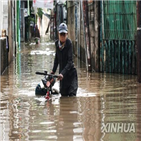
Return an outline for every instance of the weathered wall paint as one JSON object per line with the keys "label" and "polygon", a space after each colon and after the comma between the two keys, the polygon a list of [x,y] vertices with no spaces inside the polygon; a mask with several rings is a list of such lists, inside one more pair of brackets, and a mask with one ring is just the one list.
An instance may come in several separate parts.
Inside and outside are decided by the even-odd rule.
{"label": "weathered wall paint", "polygon": [[[127,74],[135,74],[137,73],[136,56],[136,52],[135,45],[136,47],[135,38],[137,25],[136,14],[136,2],[134,1],[93,1],[88,4],[89,27],[90,29],[90,36],[91,56],[91,60],[92,70],[96,71],[97,72],[118,73]],[[82,17],[81,10],[80,11],[80,18],[75,18],[79,15],[76,16],[75,2],[71,1],[69,6],[68,9],[68,15],[72,15],[68,18],[68,24],[69,32],[70,30],[69,36],[72,40],[75,47],[74,48],[79,50],[75,50],[77,56],[77,52],[81,52],[79,56],[82,61],[85,62],[85,54],[84,37],[82,21]],[[75,36],[79,36],[75,34],[75,30],[71,30],[76,28],[75,23],[76,19],[80,19],[80,27],[79,42],[77,39],[77,46],[79,47],[76,47],[76,40]],[[78,4],[80,4],[79,1]]]}

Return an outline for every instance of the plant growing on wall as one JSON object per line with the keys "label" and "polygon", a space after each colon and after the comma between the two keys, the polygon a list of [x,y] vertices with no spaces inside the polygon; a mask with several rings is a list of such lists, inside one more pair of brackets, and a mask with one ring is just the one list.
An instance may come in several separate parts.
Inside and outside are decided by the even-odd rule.
{"label": "plant growing on wall", "polygon": [[38,8],[38,13],[37,11],[38,16],[42,19],[43,11],[42,13],[42,8]]}

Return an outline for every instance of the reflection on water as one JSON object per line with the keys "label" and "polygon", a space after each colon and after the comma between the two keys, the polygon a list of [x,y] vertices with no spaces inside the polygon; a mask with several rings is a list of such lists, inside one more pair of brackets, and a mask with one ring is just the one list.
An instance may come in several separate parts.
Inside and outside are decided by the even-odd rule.
{"label": "reflection on water", "polygon": [[[54,95],[51,101],[45,102],[43,97],[35,97],[34,90],[42,77],[35,75],[35,71],[42,71],[46,70],[50,72],[53,65],[54,53],[54,47],[53,43],[47,42],[42,42],[39,46],[32,43],[30,45],[24,44],[22,45],[21,50],[17,55],[17,59],[13,61],[6,72],[1,76],[0,109],[0,141],[11,141],[9,140],[18,141],[47,141],[51,140],[64,141],[113,141],[140,141],[141,137],[140,133],[141,125],[140,119],[141,115],[140,109],[141,105],[141,96],[140,98],[141,90],[141,85],[136,82],[136,76],[115,74],[90,73],[86,73],[84,64],[80,63],[76,58],[75,64],[78,70],[79,86],[77,97],[62,97],[59,95]],[[103,123],[135,123],[135,133],[125,133],[121,132],[117,133],[112,132],[110,133],[102,132],[101,128]]]}

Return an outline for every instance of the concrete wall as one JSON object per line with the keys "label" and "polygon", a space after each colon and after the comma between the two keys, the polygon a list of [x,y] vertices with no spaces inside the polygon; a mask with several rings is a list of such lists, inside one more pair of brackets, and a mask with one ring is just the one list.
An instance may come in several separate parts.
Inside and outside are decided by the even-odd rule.
{"label": "concrete wall", "polygon": [[76,43],[77,45],[76,41],[76,37],[75,30],[76,26],[75,28],[75,2],[71,1],[72,2],[68,2],[67,9],[68,14],[67,12],[68,18],[67,24],[68,26],[68,36],[71,40],[73,44],[73,51],[76,56],[77,54],[77,48]]}
{"label": "concrete wall", "polygon": [[[49,17],[48,19],[44,14],[42,17],[42,21],[40,29],[40,35],[43,37],[45,37],[45,33],[47,29],[49,21]],[[46,9],[43,10],[46,11]],[[48,33],[49,33],[49,32],[48,31]]]}
{"label": "concrete wall", "polygon": [[2,22],[3,18],[2,13],[2,1],[0,1],[0,17],[1,21],[0,28],[0,35],[1,37],[2,26]]}
{"label": "concrete wall", "polygon": [[8,5],[8,30],[9,44],[9,52],[8,56],[9,54],[8,59],[8,61],[10,64],[13,59],[13,53],[14,55],[13,48],[13,40],[14,42],[13,33],[13,27],[14,29],[13,24],[13,19],[14,21],[13,16],[14,15],[13,12],[12,7],[13,5],[11,0],[9,0]]}
{"label": "concrete wall", "polygon": [[[68,32],[69,30],[68,35],[68,37],[72,40],[73,46],[73,51],[75,55],[79,57],[81,61],[85,62],[86,61],[85,57],[85,53],[84,38],[84,33],[82,21],[82,13],[80,9],[79,10],[80,6],[78,2],[76,5],[76,2],[71,1],[67,3],[67,12],[68,20],[67,18]],[[77,5],[77,14],[75,10],[75,9]],[[77,24],[81,24],[76,26],[77,25],[76,24],[77,21]],[[77,30],[77,34],[76,32]]]}
{"label": "concrete wall", "polygon": [[[3,9],[1,14],[0,12],[0,14],[2,18],[3,22],[2,26],[1,27],[2,29],[6,29],[7,30],[6,32],[7,36],[8,34],[9,40],[9,49],[6,49],[6,38],[0,38],[0,76],[3,72],[12,61],[13,59],[14,50],[13,47],[15,38],[13,37],[15,36],[14,33],[14,1],[9,0],[7,3],[7,9],[6,8],[6,3],[4,4],[5,10],[4,10]],[[6,16],[7,14],[8,15],[7,19]],[[3,14],[3,13],[5,11],[5,14]],[[7,12],[7,13],[6,15],[6,10]],[[1,30],[0,32],[1,34]],[[7,26],[7,29],[6,28]]]}
{"label": "concrete wall", "polygon": [[[80,3],[81,2],[77,3],[77,9],[78,7],[77,14],[75,10],[76,3],[71,1],[72,2],[68,2],[67,5],[68,18],[67,22],[69,33],[69,39],[70,37],[73,43],[74,49],[74,54],[78,56],[79,57],[81,61],[86,62],[85,51],[84,33],[83,24],[82,15],[82,11],[80,8]],[[88,14],[89,18],[89,22],[90,38],[91,62],[92,70],[99,72],[100,61],[99,58],[99,38],[99,1],[93,1],[93,2],[90,6],[90,3],[88,7],[89,11]],[[76,28],[75,22],[78,22],[76,23],[81,25],[76,25],[78,26]],[[75,33],[76,29],[77,28],[77,34]]]}
{"label": "concrete wall", "polygon": [[92,69],[95,71],[99,72],[100,70],[100,61],[99,59],[100,55],[99,40],[100,40],[99,37],[99,3],[98,1],[94,1],[94,3],[90,5],[89,6],[89,13],[88,11],[89,18],[89,22],[90,38],[91,54],[91,61]]}
{"label": "concrete wall", "polygon": [[5,32],[8,33],[8,0],[3,0],[1,1],[0,2],[0,20],[1,18],[0,27],[0,37],[2,35],[2,31],[3,29],[7,31]]}
{"label": "concrete wall", "polygon": [[24,13],[25,5],[25,1],[21,1],[20,15],[21,15],[20,29],[20,35],[21,39],[20,37],[21,41],[25,41],[25,20]]}

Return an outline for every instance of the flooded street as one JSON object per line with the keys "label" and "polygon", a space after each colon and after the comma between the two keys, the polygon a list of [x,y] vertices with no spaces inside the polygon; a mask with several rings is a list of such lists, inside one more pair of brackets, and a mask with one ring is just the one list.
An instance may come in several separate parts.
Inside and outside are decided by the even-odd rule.
{"label": "flooded street", "polygon": [[[141,141],[141,84],[137,84],[137,77],[134,75],[108,74],[98,73],[86,73],[85,65],[75,58],[75,65],[78,71],[79,89],[76,97],[62,97],[59,95],[52,96],[52,101],[44,102],[42,97],[40,98],[35,96],[35,88],[43,77],[35,74],[36,70],[42,72],[46,70],[50,73],[53,66],[55,52],[54,50],[54,42],[46,42],[43,40],[38,46],[33,43],[23,43],[21,46],[21,50],[17,55],[16,59],[12,62],[8,68],[1,77],[0,82],[1,87],[0,98],[0,141],[73,141],[71,140],[78,141]],[[109,127],[107,127],[113,123],[120,123],[125,125],[132,124],[131,130],[127,130],[126,126],[126,131],[121,129],[113,130]],[[104,124],[106,128],[103,132]],[[107,123],[111,123],[108,126]]]}

